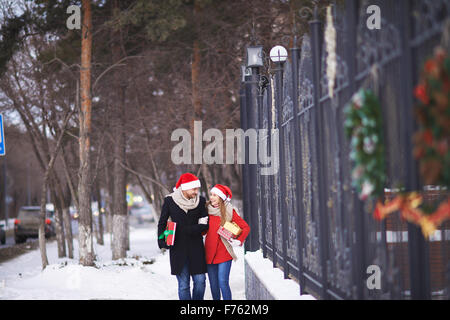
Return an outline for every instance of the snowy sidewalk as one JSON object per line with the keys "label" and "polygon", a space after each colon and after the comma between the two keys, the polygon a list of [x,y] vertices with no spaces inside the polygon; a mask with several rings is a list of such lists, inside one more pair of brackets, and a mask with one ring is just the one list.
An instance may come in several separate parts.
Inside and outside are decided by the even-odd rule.
{"label": "snowy sidewalk", "polygon": [[[45,270],[41,272],[41,262],[39,250],[35,250],[7,262],[0,264],[0,299],[62,299],[139,299],[178,300],[177,285],[176,277],[170,274],[169,252],[162,254],[157,245],[155,223],[146,228],[130,228],[130,250],[127,255],[127,259],[120,261],[112,261],[109,235],[104,235],[105,245],[101,246],[94,242],[94,249],[97,256],[96,267],[84,267],[78,264],[78,242],[74,239],[74,251],[75,259],[57,258],[57,251],[56,242],[47,243],[47,255],[50,263]],[[244,248],[237,248],[235,252],[239,259],[233,263],[230,276],[230,284],[234,300],[245,300],[244,263]],[[205,300],[212,300],[208,280],[207,281],[205,295]]]}

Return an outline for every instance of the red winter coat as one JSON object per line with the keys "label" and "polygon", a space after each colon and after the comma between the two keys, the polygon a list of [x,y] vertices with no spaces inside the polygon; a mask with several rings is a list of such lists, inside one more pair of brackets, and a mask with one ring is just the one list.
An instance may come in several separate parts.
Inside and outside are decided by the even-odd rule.
{"label": "red winter coat", "polygon": [[[220,224],[220,216],[215,216],[209,215],[209,228],[206,237],[205,242],[206,264],[217,264],[231,260],[232,260],[232,256],[228,252],[225,246],[220,238],[220,236],[217,232],[219,228]],[[232,222],[235,222],[242,230],[242,232],[236,239],[240,241],[242,245],[248,235],[250,231],[249,225],[238,215],[233,208],[233,213]]]}

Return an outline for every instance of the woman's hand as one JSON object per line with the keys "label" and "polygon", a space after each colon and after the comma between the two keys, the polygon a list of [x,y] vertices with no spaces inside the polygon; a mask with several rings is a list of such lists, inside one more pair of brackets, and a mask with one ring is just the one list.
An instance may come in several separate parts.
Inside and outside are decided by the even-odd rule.
{"label": "woman's hand", "polygon": [[231,238],[231,239],[227,241],[234,247],[241,246],[241,241],[240,241],[236,239]]}
{"label": "woman's hand", "polygon": [[199,218],[198,223],[199,224],[207,224],[208,222],[208,216],[204,216],[206,217]]}

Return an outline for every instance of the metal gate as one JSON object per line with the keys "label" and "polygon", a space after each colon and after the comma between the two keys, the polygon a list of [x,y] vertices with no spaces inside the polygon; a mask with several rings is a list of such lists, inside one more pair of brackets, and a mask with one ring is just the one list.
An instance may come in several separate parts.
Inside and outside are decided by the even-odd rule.
{"label": "metal gate", "polygon": [[[256,69],[243,83],[241,91],[241,120],[243,128],[268,129],[268,134],[262,139],[268,143],[269,152],[279,152],[280,168],[275,175],[261,175],[262,164],[247,164],[243,166],[244,214],[253,229],[245,249],[252,251],[261,249],[264,256],[272,260],[274,266],[282,269],[285,276],[299,281],[301,293],[306,292],[323,299],[450,299],[450,222],[444,223],[438,232],[439,236],[426,242],[419,228],[403,221],[396,214],[381,223],[371,217],[374,203],[360,201],[351,186],[351,165],[348,146],[343,129],[343,108],[358,88],[371,88],[379,97],[382,107],[388,181],[385,190],[392,190],[401,184],[407,190],[421,190],[422,186],[412,154],[412,137],[415,126],[413,111],[413,89],[418,80],[420,67],[441,39],[445,21],[450,18],[450,2],[446,0],[346,1],[343,7],[333,6],[334,21],[337,33],[337,76],[333,99],[328,95],[322,22],[315,18],[310,21],[310,33],[291,49],[290,59],[276,72],[266,88],[259,87],[261,76]],[[369,30],[366,25],[367,16],[366,7],[374,4],[382,8],[381,30]],[[365,283],[368,277],[367,268],[373,264],[381,268],[382,289],[369,289]],[[279,150],[274,149],[271,143],[272,129],[279,129]]]}

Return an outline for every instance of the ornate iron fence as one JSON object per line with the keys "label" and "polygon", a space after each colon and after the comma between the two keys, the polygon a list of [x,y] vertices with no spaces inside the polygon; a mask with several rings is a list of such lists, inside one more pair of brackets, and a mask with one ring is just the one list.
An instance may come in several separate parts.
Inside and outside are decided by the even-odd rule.
{"label": "ornate iron fence", "polygon": [[[310,20],[310,34],[304,36],[299,48],[291,48],[290,59],[275,73],[265,90],[258,86],[260,77],[256,69],[246,78],[241,91],[241,116],[242,128],[268,129],[268,134],[261,139],[267,141],[269,152],[278,152],[280,161],[279,171],[273,175],[261,175],[262,164],[248,164],[248,141],[246,147],[246,163],[243,167],[244,215],[252,227],[251,237],[246,244],[246,250],[262,250],[264,256],[272,260],[274,266],[282,269],[286,278],[296,279],[300,285],[301,294],[306,292],[325,299],[450,299],[450,226],[448,222],[441,226],[439,236],[428,242],[424,239],[419,228],[403,221],[395,215],[380,223],[371,217],[374,203],[361,203],[351,186],[351,163],[349,157],[349,147],[343,132],[343,108],[359,87],[371,88],[378,96],[382,104],[388,180],[387,191],[401,184],[408,190],[420,190],[422,186],[412,154],[412,137],[415,127],[412,93],[423,61],[440,42],[445,20],[450,18],[450,2],[443,0],[354,1],[347,0],[342,8],[334,6],[334,17],[337,33],[337,76],[333,99],[328,94],[325,63],[327,54],[323,49],[322,23],[316,19]],[[381,30],[369,30],[366,25],[367,16],[366,7],[373,4],[381,7]],[[369,289],[366,282],[369,275],[366,270],[371,264],[381,268],[381,289]],[[279,129],[279,151],[271,144],[272,129]]]}

